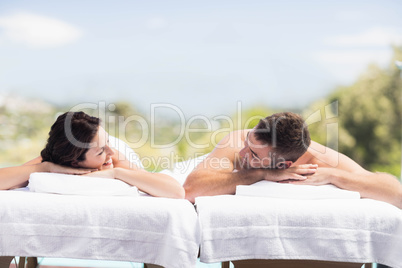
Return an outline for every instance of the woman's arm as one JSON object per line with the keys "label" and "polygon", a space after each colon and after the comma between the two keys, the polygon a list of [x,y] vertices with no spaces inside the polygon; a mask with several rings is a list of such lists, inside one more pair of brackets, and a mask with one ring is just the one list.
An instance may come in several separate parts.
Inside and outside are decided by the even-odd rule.
{"label": "woman's arm", "polygon": [[86,174],[86,176],[97,177],[101,177],[113,179],[118,179],[126,183],[136,187],[140,190],[149,194],[153,196],[159,197],[163,197],[183,199],[185,195],[184,188],[173,178],[165,174],[159,173],[153,173],[139,168],[135,169],[128,169],[120,167],[112,168]]}
{"label": "woman's arm", "polygon": [[112,157],[114,168],[99,171],[88,174],[89,176],[100,177],[104,177],[118,179],[138,188],[140,190],[153,196],[175,198],[183,199],[185,194],[184,188],[172,177],[165,174],[149,172],[137,166],[133,163],[127,160],[124,154],[117,150],[113,149],[115,154]]}
{"label": "woman's arm", "polygon": [[20,166],[0,168],[0,190],[8,190],[27,186],[30,174],[36,172],[50,172],[57,173],[74,174],[79,175],[88,173],[94,171],[90,169],[82,169],[66,167],[62,166],[49,162],[41,162],[41,157],[38,157]]}
{"label": "woman's arm", "polygon": [[38,172],[46,172],[45,169],[46,169],[45,164],[41,163],[39,164],[25,165],[12,167],[0,168],[0,190],[6,190],[24,187],[28,184],[28,180],[31,173]]}
{"label": "woman's arm", "polygon": [[161,197],[176,198],[183,199],[185,195],[184,188],[173,178],[165,174],[157,173],[153,173],[143,170],[144,169],[131,170],[123,168],[114,168],[114,178],[118,179],[136,187],[142,191],[147,193],[153,196]]}

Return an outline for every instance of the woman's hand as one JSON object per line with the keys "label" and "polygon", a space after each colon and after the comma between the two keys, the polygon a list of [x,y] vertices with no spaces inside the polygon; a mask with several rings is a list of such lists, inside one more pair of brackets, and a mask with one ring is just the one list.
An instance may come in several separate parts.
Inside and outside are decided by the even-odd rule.
{"label": "woman's hand", "polygon": [[43,166],[43,171],[53,173],[61,173],[65,174],[78,175],[87,174],[97,170],[98,169],[93,169],[77,168],[69,167],[56,164],[55,164],[51,162],[42,162],[44,163],[39,164]]}
{"label": "woman's hand", "polygon": [[303,181],[307,179],[307,175],[311,176],[312,175],[316,173],[318,165],[314,164],[305,164],[303,165],[293,166],[286,169],[271,169],[267,170],[267,173],[264,179],[269,181],[280,182],[299,181]]}

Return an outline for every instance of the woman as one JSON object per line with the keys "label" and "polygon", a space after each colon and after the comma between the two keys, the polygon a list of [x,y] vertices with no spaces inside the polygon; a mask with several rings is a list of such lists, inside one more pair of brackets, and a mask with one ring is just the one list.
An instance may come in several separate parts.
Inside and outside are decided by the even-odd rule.
{"label": "woman", "polygon": [[41,152],[41,156],[30,161],[21,166],[2,168],[0,170],[0,190],[12,189],[27,186],[30,173],[37,172],[47,172],[104,177],[112,179],[118,179],[136,187],[140,190],[154,196],[176,198],[184,198],[184,189],[176,180],[169,176],[164,174],[148,172],[131,162],[119,151],[109,146],[108,135],[104,129],[100,126],[100,118],[92,117],[82,112],[68,112],[59,116],[51,128],[46,146]]}

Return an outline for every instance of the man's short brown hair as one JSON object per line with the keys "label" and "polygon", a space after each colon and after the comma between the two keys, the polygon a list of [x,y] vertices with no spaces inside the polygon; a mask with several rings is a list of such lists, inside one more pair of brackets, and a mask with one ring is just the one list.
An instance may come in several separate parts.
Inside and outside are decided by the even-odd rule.
{"label": "man's short brown hair", "polygon": [[256,127],[255,136],[258,141],[263,141],[272,147],[273,153],[276,153],[276,156],[283,158],[287,161],[295,161],[306,152],[311,142],[310,135],[306,124],[300,115],[290,112],[285,112],[281,113],[277,113],[260,120]]}

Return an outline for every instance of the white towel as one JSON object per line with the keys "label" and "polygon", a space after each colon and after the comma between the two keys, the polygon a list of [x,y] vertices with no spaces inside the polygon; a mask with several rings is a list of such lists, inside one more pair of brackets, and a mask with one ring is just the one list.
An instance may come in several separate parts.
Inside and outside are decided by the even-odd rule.
{"label": "white towel", "polygon": [[323,185],[319,186],[305,185],[297,185],[285,183],[279,183],[268,181],[261,181],[251,185],[238,185],[236,188],[236,195],[247,196],[272,197],[273,198],[296,199],[359,199],[360,197],[359,192],[349,191],[341,189],[333,185]]}
{"label": "white towel", "polygon": [[402,211],[396,207],[387,203],[369,199],[341,199],[303,200],[226,195],[210,197],[196,197],[196,206],[199,217],[202,233],[201,250],[200,258],[202,262],[217,262],[230,260],[253,259],[295,259],[369,263],[375,262],[398,268],[402,268]]}
{"label": "white towel", "polygon": [[37,172],[30,175],[28,187],[31,192],[50,193],[72,195],[110,195],[133,196],[137,196],[139,195],[137,187],[128,184],[119,180],[85,176],[51,173]]}
{"label": "white towel", "polygon": [[[110,195],[133,196],[138,196],[139,194],[137,187],[128,185],[127,183],[117,180],[93,177],[72,175],[53,173],[34,173],[30,175],[28,187],[30,191],[35,192],[74,195]],[[133,163],[139,167],[144,168],[137,154],[123,141],[113,136],[109,136],[109,142],[111,147],[116,149],[123,153],[131,163]]]}
{"label": "white towel", "polygon": [[127,261],[156,264],[164,267],[179,268],[190,268],[196,266],[200,240],[200,232],[197,216],[193,206],[188,200],[166,198],[144,197],[133,198],[126,196],[101,196],[60,195],[15,191],[0,191],[0,256],[30,256]]}

